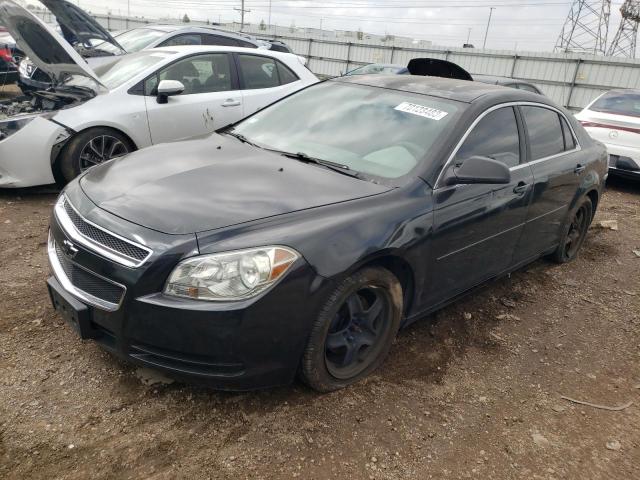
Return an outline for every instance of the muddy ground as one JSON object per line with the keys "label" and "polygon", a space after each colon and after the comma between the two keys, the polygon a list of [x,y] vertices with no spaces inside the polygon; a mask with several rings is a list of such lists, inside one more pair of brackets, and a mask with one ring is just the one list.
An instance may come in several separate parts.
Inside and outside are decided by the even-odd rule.
{"label": "muddy ground", "polygon": [[[0,193],[0,479],[94,479],[129,478],[174,479],[311,478],[396,479],[514,478],[533,479],[640,479],[640,259],[632,250],[640,250],[640,186],[615,181],[607,192],[595,221],[618,220],[618,231],[593,227],[577,262],[560,266],[542,260],[488,287],[402,331],[384,368],[364,382],[340,392],[320,396],[301,385],[254,393],[226,394],[178,384],[147,386],[135,368],[116,360],[93,343],[80,341],[49,305],[44,283],[49,271],[45,251],[47,223],[55,194],[45,189]],[[632,405],[616,412],[564,401],[562,395],[610,407]]]}

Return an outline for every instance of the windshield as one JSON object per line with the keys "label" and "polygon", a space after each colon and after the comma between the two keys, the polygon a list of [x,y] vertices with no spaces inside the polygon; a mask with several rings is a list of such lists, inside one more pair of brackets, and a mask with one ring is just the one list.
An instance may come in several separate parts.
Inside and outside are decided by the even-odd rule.
{"label": "windshield", "polygon": [[326,82],[306,89],[267,108],[236,126],[233,133],[242,135],[245,139],[262,147],[295,154],[302,153],[312,157],[344,165],[355,171],[384,178],[397,178],[407,174],[424,158],[433,144],[455,120],[461,108],[459,103],[416,94],[366,86],[333,82]]}
{"label": "windshield", "polygon": [[[165,35],[167,32],[146,28],[137,28],[122,33],[114,37],[119,44],[123,47],[126,52],[131,53],[137,52],[144,49],[153,43],[157,39]],[[100,50],[116,55],[121,53],[119,49],[110,43],[104,42],[94,47]]]}
{"label": "windshield", "polygon": [[637,117],[640,117],[640,93],[610,92],[599,98],[589,109],[593,111],[614,114]]}
{"label": "windshield", "polygon": [[359,68],[349,72],[349,75],[354,75],[377,74],[396,74],[401,71],[405,67],[387,65],[371,64]]}
{"label": "windshield", "polygon": [[146,51],[135,54],[126,55],[113,62],[101,65],[94,69],[101,82],[109,89],[113,89],[118,87],[137,75],[143,72],[152,66],[162,61],[169,56],[171,56],[173,52],[150,51]]}

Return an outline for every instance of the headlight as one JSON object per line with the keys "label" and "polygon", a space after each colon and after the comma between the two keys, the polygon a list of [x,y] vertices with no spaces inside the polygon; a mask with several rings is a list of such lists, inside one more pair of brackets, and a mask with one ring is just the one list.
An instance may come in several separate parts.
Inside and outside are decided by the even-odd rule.
{"label": "headlight", "polygon": [[183,261],[173,270],[165,286],[164,294],[200,300],[219,301],[239,300],[252,297],[267,289],[283,277],[290,267],[300,256],[297,252],[287,247],[275,246],[265,247],[193,257]]}
{"label": "headlight", "polygon": [[28,116],[25,117],[0,121],[0,141],[6,138],[15,133],[33,120],[36,116]]}

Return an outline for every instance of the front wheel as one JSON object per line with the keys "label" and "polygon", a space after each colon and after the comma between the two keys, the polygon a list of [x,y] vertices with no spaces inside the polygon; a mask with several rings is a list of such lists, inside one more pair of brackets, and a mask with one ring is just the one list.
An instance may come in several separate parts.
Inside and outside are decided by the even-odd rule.
{"label": "front wheel", "polygon": [[78,134],[69,141],[61,154],[59,162],[60,170],[65,182],[68,182],[87,169],[93,166],[133,151],[135,147],[125,135],[114,129],[103,127],[97,127],[88,129]]}
{"label": "front wheel", "polygon": [[300,375],[303,381],[317,391],[328,392],[342,388],[358,381],[366,376],[381,365],[388,353],[399,328],[402,311],[402,291],[399,281],[391,272],[382,268],[366,268],[344,280],[328,299],[314,323],[308,343],[301,362]]}
{"label": "front wheel", "polygon": [[564,226],[563,234],[557,249],[550,257],[558,263],[565,263],[575,259],[584,241],[593,216],[593,206],[590,198],[584,198],[569,216],[568,224]]}

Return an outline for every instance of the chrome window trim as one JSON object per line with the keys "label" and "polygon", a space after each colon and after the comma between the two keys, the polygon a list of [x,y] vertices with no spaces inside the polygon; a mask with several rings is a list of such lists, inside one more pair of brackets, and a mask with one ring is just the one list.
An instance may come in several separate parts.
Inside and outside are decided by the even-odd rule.
{"label": "chrome window trim", "polygon": [[119,309],[123,302],[127,291],[126,286],[113,281],[83,267],[72,261],[71,262],[75,267],[79,268],[96,277],[122,289],[122,295],[118,304],[109,302],[94,296],[74,286],[67,276],[58,258],[55,240],[49,230],[47,246],[49,261],[55,277],[60,283],[65,290],[82,301],[90,305],[106,311],[113,312]]}
{"label": "chrome window trim", "polygon": [[434,190],[448,186],[440,184],[442,177],[454,159],[457,153],[472,131],[483,118],[490,113],[501,108],[509,107],[530,106],[545,108],[553,111],[561,115],[567,123],[574,139],[576,147],[573,149],[539,159],[534,160],[508,168],[511,171],[517,170],[526,166],[529,166],[559,157],[568,154],[576,152],[582,149],[574,130],[566,115],[562,111],[555,107],[541,103],[526,101],[517,101],[504,103],[492,106],[483,112],[476,118],[456,145],[440,172],[435,183]]}
{"label": "chrome window trim", "polygon": [[[73,240],[108,259],[127,267],[136,268],[140,266],[146,262],[152,254],[152,250],[145,246],[125,238],[98,225],[88,220],[81,215],[64,194],[56,203],[54,210],[56,218],[60,223],[63,229]],[[77,229],[69,217],[64,208],[65,203],[69,205],[80,218],[88,224],[120,240],[147,252],[147,256],[141,260],[135,259],[99,243],[83,234]]]}

